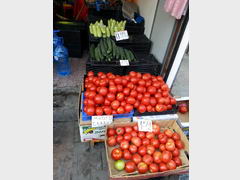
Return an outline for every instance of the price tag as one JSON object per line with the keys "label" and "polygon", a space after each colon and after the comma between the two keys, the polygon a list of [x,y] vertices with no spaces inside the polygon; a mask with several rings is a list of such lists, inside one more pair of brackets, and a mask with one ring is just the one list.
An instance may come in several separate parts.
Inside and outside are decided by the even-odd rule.
{"label": "price tag", "polygon": [[138,127],[139,131],[150,132],[152,132],[152,120],[141,119],[139,120],[138,121]]}
{"label": "price tag", "polygon": [[129,61],[127,60],[120,60],[120,66],[129,66]]}
{"label": "price tag", "polygon": [[100,127],[105,126],[112,123],[113,119],[113,116],[111,115],[104,115],[102,116],[92,116],[92,127]]}
{"label": "price tag", "polygon": [[116,41],[124,40],[129,39],[128,33],[125,29],[124,31],[121,31],[115,32],[115,35]]}

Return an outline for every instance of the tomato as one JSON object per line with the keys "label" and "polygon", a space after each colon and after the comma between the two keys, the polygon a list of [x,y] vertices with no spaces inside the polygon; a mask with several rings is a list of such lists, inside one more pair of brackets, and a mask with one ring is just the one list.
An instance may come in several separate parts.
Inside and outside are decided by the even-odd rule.
{"label": "tomato", "polygon": [[124,139],[122,135],[118,135],[116,138],[117,143],[120,144],[123,139]]}
{"label": "tomato", "polygon": [[167,137],[171,138],[173,134],[172,130],[168,129],[166,129],[165,131],[164,129],[164,133]]}
{"label": "tomato", "polygon": [[133,154],[137,152],[137,150],[138,150],[136,145],[132,144],[129,146],[129,151]]}
{"label": "tomato", "polygon": [[130,141],[131,141],[132,135],[131,137],[131,133],[125,133],[127,134],[123,134],[125,135],[123,136],[125,140]]}
{"label": "tomato", "polygon": [[94,72],[93,71],[89,71],[87,74],[88,77],[93,76],[94,76]]}
{"label": "tomato", "polygon": [[139,154],[135,153],[137,154],[133,154],[132,157],[133,162],[136,164],[140,163],[142,160],[142,158]]}
{"label": "tomato", "polygon": [[118,101],[123,101],[125,97],[123,93],[119,92],[121,93],[117,93],[116,98]]}
{"label": "tomato", "polygon": [[162,153],[158,151],[155,151],[153,154],[153,160],[154,162],[159,164],[160,162],[161,164],[161,157]]}
{"label": "tomato", "polygon": [[161,172],[168,171],[168,168],[166,164],[161,162],[159,165],[159,171]]}
{"label": "tomato", "polygon": [[103,111],[102,107],[96,107],[96,109],[95,114],[98,115],[103,115]]}
{"label": "tomato", "polygon": [[162,162],[167,163],[172,159],[172,153],[168,151],[163,151],[162,153],[161,160]]}
{"label": "tomato", "polygon": [[159,171],[159,166],[157,164],[153,163],[149,165],[149,170],[151,173],[155,173]]}
{"label": "tomato", "polygon": [[114,83],[117,84],[122,84],[122,78],[121,77],[117,77],[114,79]]}
{"label": "tomato", "polygon": [[162,105],[165,104],[165,98],[162,97],[158,99],[158,104]]}
{"label": "tomato", "polygon": [[172,154],[174,157],[178,157],[180,154],[180,152],[178,148],[175,148],[173,152],[172,150]]}
{"label": "tomato", "polygon": [[188,112],[188,110],[187,106],[179,106],[179,112],[184,114],[184,113]]}
{"label": "tomato", "polygon": [[163,91],[167,91],[168,89],[168,85],[167,84],[163,84],[161,87],[162,92]]}
{"label": "tomato", "polygon": [[128,173],[134,172],[136,170],[136,166],[134,162],[132,161],[128,161],[125,165],[125,171]]}
{"label": "tomato", "polygon": [[141,101],[137,100],[136,101],[134,104],[134,108],[138,108],[140,104],[140,102]]}
{"label": "tomato", "polygon": [[112,114],[112,110],[109,106],[105,106],[103,109],[104,113],[107,115],[111,115]]}
{"label": "tomato", "polygon": [[105,73],[101,72],[98,72],[97,75],[99,77],[103,75]]}
{"label": "tomato", "polygon": [[96,115],[95,114],[95,108],[93,106],[90,106],[86,107],[86,114],[90,116]]}
{"label": "tomato", "polygon": [[138,92],[136,99],[140,101],[142,100],[143,96],[143,94],[139,93]]}
{"label": "tomato", "polygon": [[95,97],[97,93],[94,91],[89,91],[88,93],[88,97],[86,98],[90,99],[94,99],[94,97]]}
{"label": "tomato", "polygon": [[123,135],[125,131],[126,130],[122,127],[117,127],[116,130],[116,134],[119,135]]}
{"label": "tomato", "polygon": [[157,103],[157,102],[156,98],[152,97],[150,97],[150,101],[149,102],[151,106],[155,106]]}
{"label": "tomato", "polygon": [[131,90],[130,95],[132,97],[136,98],[138,94],[139,93],[135,90]]}
{"label": "tomato", "polygon": [[142,159],[144,163],[145,162],[147,165],[151,165],[149,164],[153,163],[153,157],[151,155],[147,154],[145,154]]}
{"label": "tomato", "polygon": [[130,93],[130,88],[127,87],[123,89],[123,92],[125,96],[128,96]]}
{"label": "tomato", "polygon": [[176,140],[175,142],[175,146],[179,149],[183,149],[184,147],[184,145],[182,141],[180,140]]}
{"label": "tomato", "polygon": [[128,141],[124,139],[124,141],[123,139],[120,143],[120,147],[123,151],[124,150],[129,148],[129,142]]}
{"label": "tomato", "polygon": [[128,104],[135,104],[136,100],[135,98],[131,97],[127,97],[126,102]]}
{"label": "tomato", "polygon": [[178,157],[174,157],[173,160],[175,162],[176,166],[181,166],[182,164],[182,162],[180,158]]}
{"label": "tomato", "polygon": [[142,143],[141,138],[137,137],[132,137],[131,139],[131,143],[137,146],[137,147],[141,146]]}
{"label": "tomato", "polygon": [[159,112],[163,112],[164,110],[164,105],[160,104],[157,104],[155,107],[156,111]]}
{"label": "tomato", "polygon": [[141,79],[138,81],[138,84],[141,86],[145,86],[146,82],[145,80]]}
{"label": "tomato", "polygon": [[175,142],[172,138],[168,138],[167,141],[167,143],[175,143]]}
{"label": "tomato", "polygon": [[108,147],[109,145],[111,147],[116,145],[117,143],[115,136],[110,136],[107,140]]}
{"label": "tomato", "polygon": [[127,104],[123,107],[125,107],[125,111],[128,113],[132,111],[133,109],[133,105],[129,104]]}
{"label": "tomato", "polygon": [[158,89],[159,88],[161,87],[161,83],[159,81],[155,81],[152,83],[152,87],[153,86]]}
{"label": "tomato", "polygon": [[150,144],[150,140],[148,138],[144,138],[143,140],[142,138],[142,143],[145,147],[146,146]]}
{"label": "tomato", "polygon": [[130,71],[129,74],[131,77],[134,77],[138,74],[136,72],[132,71]]}
{"label": "tomato", "polygon": [[[148,145],[146,146],[147,150],[147,154],[152,155],[155,151],[155,147],[152,145]],[[158,148],[158,147],[157,146],[157,148]]]}
{"label": "tomato", "polygon": [[166,135],[164,134],[160,139],[159,137],[159,142],[162,144],[166,144],[167,140],[168,139]]}
{"label": "tomato", "polygon": [[150,139],[154,138],[154,133],[152,132],[146,132],[146,138]]}
{"label": "tomato", "polygon": [[136,90],[138,91],[136,92],[143,93],[144,93],[144,87],[142,86],[137,86]]}
{"label": "tomato", "polygon": [[168,91],[162,91],[162,96],[164,97],[168,97],[169,95]]}
{"label": "tomato", "polygon": [[156,139],[152,138],[151,141],[151,146],[152,144],[155,148],[159,148],[159,146],[160,144],[158,139]]}
{"label": "tomato", "polygon": [[111,105],[112,109],[117,110],[120,105],[120,102],[117,100],[113,100],[115,101],[112,101]]}
{"label": "tomato", "polygon": [[133,126],[133,130],[137,132],[138,132],[138,124],[136,124]]}
{"label": "tomato", "polygon": [[166,150],[165,145],[166,144],[160,144],[159,149],[161,152],[165,151]]}
{"label": "tomato", "polygon": [[165,105],[171,104],[170,103],[170,99],[167,97],[165,97]]}
{"label": "tomato", "polygon": [[136,75],[137,78],[141,79],[142,75],[140,72],[137,72]]}
{"label": "tomato", "polygon": [[111,105],[111,101],[110,101],[107,99],[104,100],[104,105],[106,106],[110,106]]}
{"label": "tomato", "polygon": [[96,91],[97,89],[98,88],[94,85],[88,88],[90,91]]}
{"label": "tomato", "polygon": [[132,159],[132,155],[129,150],[125,149],[123,152],[123,158],[126,160],[128,160]]}
{"label": "tomato", "polygon": [[174,98],[170,98],[170,103],[171,105],[175,105],[176,103],[176,99]]}
{"label": "tomato", "polygon": [[137,84],[139,79],[136,77],[131,77],[130,80],[133,84]]}
{"label": "tomato", "polygon": [[171,110],[172,109],[172,105],[168,104],[167,106],[167,110]]}
{"label": "tomato", "polygon": [[142,162],[141,162],[137,164],[137,168],[139,173],[143,174],[147,172],[148,170],[148,165],[146,163]]}
{"label": "tomato", "polygon": [[138,133],[138,137],[142,139],[146,138],[145,137],[145,132],[139,131]]}
{"label": "tomato", "polygon": [[160,132],[160,126],[157,124],[153,123],[152,126],[152,132],[156,135],[158,135]]}
{"label": "tomato", "polygon": [[123,85],[119,85],[118,83],[117,88],[117,92],[122,92],[123,90]]}
{"label": "tomato", "polygon": [[151,78],[151,74],[150,73],[146,73],[142,75],[142,79],[147,80],[149,80]]}
{"label": "tomato", "polygon": [[116,160],[120,160],[122,158],[123,154],[122,150],[119,148],[114,148],[111,153],[111,155],[112,159]]}
{"label": "tomato", "polygon": [[116,135],[115,134],[115,129],[111,128],[108,128],[107,133],[107,135],[108,137]]}
{"label": "tomato", "polygon": [[145,146],[140,146],[138,149],[138,153],[142,156],[144,156],[147,152],[147,150]]}
{"label": "tomato", "polygon": [[113,85],[110,85],[109,88],[109,92],[115,94],[116,94],[117,90],[117,87]]}
{"label": "tomato", "polygon": [[166,150],[171,151],[171,152],[175,150],[175,146],[174,142],[167,142],[165,145]]}
{"label": "tomato", "polygon": [[115,86],[115,84],[113,80],[109,80],[109,86]]}
{"label": "tomato", "polygon": [[154,96],[157,100],[161,98],[162,97],[161,93],[158,92],[154,94]]}
{"label": "tomato", "polygon": [[127,85],[128,88],[133,89],[134,88],[134,84],[132,82],[128,82]]}
{"label": "tomato", "polygon": [[125,162],[122,160],[118,160],[114,162],[114,166],[116,170],[117,169],[119,171],[123,170],[125,167]]}
{"label": "tomato", "polygon": [[143,97],[141,101],[141,104],[146,105],[146,106],[150,104],[150,98],[148,97]]}
{"label": "tomato", "polygon": [[108,83],[107,79],[100,79],[99,84],[100,87],[106,87]]}
{"label": "tomato", "polygon": [[132,137],[134,137],[138,136],[138,133],[136,131],[132,131],[131,133]]}
{"label": "tomato", "polygon": [[145,108],[147,108],[147,112],[152,112],[153,107],[150,105],[149,105]]}
{"label": "tomato", "polygon": [[102,95],[98,94],[94,97],[94,100],[97,105],[98,104],[103,104],[104,102],[104,97]]}
{"label": "tomato", "polygon": [[113,115],[118,113],[117,112],[116,110],[112,110],[112,113]]}
{"label": "tomato", "polygon": [[146,111],[146,106],[142,104],[140,104],[138,108],[138,112],[141,113],[147,112]]}
{"label": "tomato", "polygon": [[113,93],[109,93],[106,95],[106,99],[112,102],[113,101],[115,100],[115,95]]}
{"label": "tomato", "polygon": [[124,114],[125,112],[124,107],[121,106],[117,108],[117,114]]}
{"label": "tomato", "polygon": [[150,81],[146,81],[145,87],[148,87],[152,85],[152,82]]}
{"label": "tomato", "polygon": [[167,163],[166,164],[168,169],[171,170],[176,169],[176,164],[174,160],[171,160]]}
{"label": "tomato", "polygon": [[176,140],[180,140],[181,138],[179,134],[175,132],[172,134],[172,139],[176,141]]}
{"label": "tomato", "polygon": [[153,95],[157,92],[157,88],[153,86],[149,86],[147,89],[147,93],[148,92],[152,95]]}

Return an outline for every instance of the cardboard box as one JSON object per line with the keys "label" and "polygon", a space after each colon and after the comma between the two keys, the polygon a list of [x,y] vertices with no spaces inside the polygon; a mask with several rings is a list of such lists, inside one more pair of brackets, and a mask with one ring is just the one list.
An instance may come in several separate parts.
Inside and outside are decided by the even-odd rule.
{"label": "cardboard box", "polygon": [[93,141],[104,140],[105,138],[105,129],[107,128],[103,127],[98,127],[94,128],[93,129],[91,125],[87,125],[83,126],[79,126],[79,127],[81,142]]}
{"label": "cardboard box", "polygon": [[[105,140],[105,145],[106,153],[110,179],[118,180],[123,179],[146,179],[156,177],[180,174],[185,174],[189,172],[189,161],[187,155],[188,157],[189,151],[189,145],[187,137],[185,135],[177,123],[176,120],[161,120],[159,121],[152,121],[160,125],[161,129],[161,131],[168,128],[176,132],[180,135],[185,147],[184,149],[180,151],[180,157],[182,161],[183,165],[174,170],[170,170],[165,172],[150,173],[140,174],[137,171],[132,173],[128,173],[123,170],[124,171],[117,171],[114,167],[114,161],[111,157],[111,151],[118,146],[113,147],[109,147],[107,146],[107,142]],[[136,124],[137,123],[132,122],[132,123],[111,124],[106,127],[106,128],[111,127],[132,126]]]}

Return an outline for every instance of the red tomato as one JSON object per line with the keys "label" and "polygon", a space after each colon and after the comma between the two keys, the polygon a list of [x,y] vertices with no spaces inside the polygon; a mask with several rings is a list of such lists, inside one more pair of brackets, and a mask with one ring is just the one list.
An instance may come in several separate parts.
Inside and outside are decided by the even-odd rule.
{"label": "red tomato", "polygon": [[152,126],[152,132],[156,135],[158,135],[160,132],[160,126],[157,124],[153,123]]}
{"label": "red tomato", "polygon": [[158,92],[154,94],[154,96],[157,100],[162,97],[161,93]]}
{"label": "red tomato", "polygon": [[116,100],[112,101],[111,105],[112,109],[117,110],[120,105],[120,102]]}
{"label": "red tomato", "polygon": [[125,131],[126,130],[122,127],[117,127],[116,130],[116,134],[119,135],[123,135]]}
{"label": "red tomato", "polygon": [[179,134],[175,132],[172,134],[172,139],[176,141],[176,140],[180,140],[181,138]]}
{"label": "red tomato", "polygon": [[165,105],[171,104],[170,103],[170,99],[167,97],[165,97]]}
{"label": "red tomato", "polygon": [[141,79],[138,81],[138,84],[141,86],[145,86],[146,83],[145,80]]}
{"label": "red tomato", "polygon": [[116,110],[112,110],[112,113],[113,115],[118,113],[117,112]]}
{"label": "red tomato", "polygon": [[171,160],[167,163],[166,164],[168,169],[171,170],[176,169],[176,165],[175,161]]}
{"label": "red tomato", "polygon": [[178,149],[183,149],[184,147],[184,145],[182,141],[181,140],[177,140],[176,139],[175,144]]}
{"label": "red tomato", "polygon": [[109,80],[109,86],[115,86],[115,84],[113,80]]}
{"label": "red tomato", "polygon": [[172,105],[167,104],[169,105],[167,105],[167,110],[171,110],[172,109]]}
{"label": "red tomato", "polygon": [[129,150],[125,149],[123,152],[123,158],[126,160],[128,160],[132,159],[132,155]]}
{"label": "red tomato", "polygon": [[128,82],[127,87],[131,89],[135,88],[134,87],[134,84],[132,82]]}
{"label": "red tomato", "polygon": [[156,111],[159,112],[163,112],[164,110],[164,105],[160,104],[157,104],[155,107]]}
{"label": "red tomato", "polygon": [[128,104],[135,104],[136,100],[135,98],[131,97],[127,97],[126,102]]}
{"label": "red tomato", "polygon": [[133,127],[134,131],[138,132],[138,124],[135,124]]}
{"label": "red tomato", "polygon": [[146,106],[150,104],[150,98],[148,97],[143,97],[141,101],[141,104],[146,105]]}
{"label": "red tomato", "polygon": [[156,81],[152,83],[152,86],[156,87],[157,89],[161,87],[161,83],[158,81]]}
{"label": "red tomato", "polygon": [[88,91],[88,95],[87,93],[88,97],[86,98],[90,99],[94,99],[94,97],[95,97],[97,93],[94,91]]}
{"label": "red tomato", "polygon": [[125,128],[125,132],[128,133],[132,132],[133,130],[131,126],[126,126]]}
{"label": "red tomato", "polygon": [[160,144],[158,139],[156,139],[152,138],[151,141],[151,145],[152,145],[156,148],[158,148]]}
{"label": "red tomato", "polygon": [[117,92],[122,92],[123,90],[123,85],[119,85],[118,83],[117,88]]}
{"label": "red tomato", "polygon": [[96,91],[97,89],[98,88],[94,85],[88,88],[90,91]]}
{"label": "red tomato", "polygon": [[96,115],[95,114],[95,108],[93,106],[90,106],[86,107],[86,114],[90,116]]}
{"label": "red tomato", "polygon": [[89,71],[87,74],[88,77],[93,76],[94,76],[94,72],[93,71]]}
{"label": "red tomato", "polygon": [[161,162],[159,165],[159,171],[161,172],[168,171],[167,165],[166,164]]}
{"label": "red tomato", "polygon": [[103,79],[100,79],[99,84],[100,87],[106,87],[108,83],[107,79],[104,79],[107,77],[105,76],[100,77]]}
{"label": "red tomato", "polygon": [[115,134],[115,129],[111,128],[108,128],[107,133],[107,135],[108,137],[116,135]]}
{"label": "red tomato", "polygon": [[137,154],[133,154],[132,159],[135,164],[137,164],[141,162],[142,160],[142,158],[139,154],[135,153]]}
{"label": "red tomato", "polygon": [[137,146],[137,147],[141,146],[142,142],[140,138],[138,137],[132,137],[131,139],[131,143]]}
{"label": "red tomato", "polygon": [[99,77],[105,74],[102,72],[98,72],[97,76],[99,76]]}
{"label": "red tomato", "polygon": [[168,138],[167,140],[167,144],[168,142],[171,143],[175,143],[173,139],[172,138]]}
{"label": "red tomato", "polygon": [[172,153],[168,151],[163,151],[162,153],[161,160],[162,162],[167,163],[172,159]]}
{"label": "red tomato", "polygon": [[145,146],[140,146],[138,149],[138,153],[142,156],[144,156],[147,152],[147,150]]}
{"label": "red tomato", "polygon": [[136,77],[131,77],[130,80],[133,84],[137,84],[139,79]]}
{"label": "red tomato", "polygon": [[155,173],[159,171],[159,166],[157,164],[153,163],[149,165],[149,170],[151,173]]}
{"label": "red tomato", "polygon": [[128,141],[124,139],[124,141],[123,139],[120,143],[120,147],[123,151],[124,150],[129,148],[129,142]]}
{"label": "red tomato", "polygon": [[175,148],[173,152],[172,151],[172,155],[175,157],[178,157],[180,154],[180,150],[179,152],[178,148]]}
{"label": "red tomato", "polygon": [[168,97],[169,95],[168,91],[162,91],[162,96],[164,97]]}
{"label": "red tomato", "polygon": [[142,174],[146,173],[148,170],[148,165],[146,164],[147,163],[141,162],[137,164],[137,168],[139,173]]}
{"label": "red tomato", "polygon": [[150,97],[150,101],[149,102],[151,106],[155,106],[157,103],[157,102],[156,98],[152,97]]}
{"label": "red tomato", "polygon": [[120,160],[122,158],[123,154],[122,150],[119,148],[114,148],[111,153],[111,155],[112,159],[116,160]]}
{"label": "red tomato", "polygon": [[148,138],[144,138],[142,141],[142,143],[145,147],[146,146],[150,144],[150,140]]}
{"label": "red tomato", "polygon": [[127,161],[129,162],[126,162],[125,166],[125,170],[128,174],[129,173],[136,171],[136,166],[134,162],[132,161]]}
{"label": "red tomato", "polygon": [[123,89],[123,92],[125,96],[128,96],[130,93],[130,88],[127,88],[127,87]]}
{"label": "red tomato", "polygon": [[124,107],[121,106],[117,108],[117,114],[124,114],[125,112]]}
{"label": "red tomato", "polygon": [[160,162],[161,164],[161,157],[162,153],[158,151],[155,151],[153,154],[153,158],[154,162],[159,164]]}
{"label": "red tomato", "polygon": [[182,164],[182,162],[180,158],[178,157],[174,157],[173,159],[176,164],[176,166],[181,166]]}
{"label": "red tomato", "polygon": [[143,96],[143,94],[139,93],[138,92],[136,99],[140,101],[142,100]]}
{"label": "red tomato", "polygon": [[146,73],[142,75],[142,79],[147,80],[149,80],[151,78],[151,74],[150,73]]}
{"label": "red tomato", "polygon": [[[155,151],[155,147],[152,145],[148,145],[146,146],[147,150],[147,154],[152,155]],[[157,146],[157,148],[158,148],[158,147]]]}
{"label": "red tomato", "polygon": [[112,114],[112,110],[109,106],[105,106],[103,109],[104,113],[107,115],[111,115]]}
{"label": "red tomato", "polygon": [[164,144],[160,144],[159,148],[161,152],[165,151],[166,149]]}
{"label": "red tomato", "polygon": [[110,101],[107,99],[104,100],[104,105],[106,106],[110,106],[111,105],[111,101]]}
{"label": "red tomato", "polygon": [[117,87],[113,85],[110,85],[109,88],[109,92],[115,94],[116,94],[117,90]]}
{"label": "red tomato", "polygon": [[138,137],[142,139],[146,138],[145,137],[145,132],[139,131],[138,133]]}
{"label": "red tomato", "polygon": [[132,111],[133,109],[133,105],[129,104],[127,104],[123,107],[125,107],[125,111],[128,113]]}
{"label": "red tomato", "polygon": [[136,90],[137,90],[138,93],[144,93],[144,87],[142,86],[137,86]]}
{"label": "red tomato", "polygon": [[138,133],[136,131],[132,131],[131,133],[132,137],[134,137],[138,136]]}
{"label": "red tomato", "polygon": [[116,145],[117,143],[115,136],[110,136],[107,140],[108,147],[109,145],[111,147]]}
{"label": "red tomato", "polygon": [[106,100],[107,99],[112,102],[113,101],[115,100],[115,94],[112,93],[108,93],[106,96]]}
{"label": "red tomato", "polygon": [[142,104],[140,104],[138,108],[138,112],[141,113],[147,112],[146,111],[146,106]]}
{"label": "red tomato", "polygon": [[131,77],[134,77],[138,74],[136,72],[132,71],[130,71],[129,74]]}
{"label": "red tomato", "polygon": [[146,138],[150,139],[154,138],[154,133],[152,132],[146,132]]}
{"label": "red tomato", "polygon": [[136,145],[132,144],[129,146],[129,151],[133,154],[137,152],[138,149]]}
{"label": "red tomato", "polygon": [[171,138],[173,134],[172,130],[168,129],[166,129],[165,131],[164,129],[164,133],[167,137]]}
{"label": "red tomato", "polygon": [[125,97],[123,93],[119,92],[118,94],[117,92],[116,99],[119,101],[123,101]]}
{"label": "red tomato", "polygon": [[170,103],[171,105],[175,105],[176,103],[176,99],[174,98],[170,98]]}
{"label": "red tomato", "polygon": [[179,108],[179,112],[184,114],[184,113],[188,112],[188,110],[187,106],[180,106]]}
{"label": "red tomato", "polygon": [[124,139],[122,135],[118,135],[116,138],[117,143],[120,144],[123,139]]}
{"label": "red tomato", "polygon": [[162,144],[166,144],[167,140],[167,136],[165,135],[159,139],[159,142]]}
{"label": "red tomato", "polygon": [[147,93],[148,92],[153,95],[157,92],[157,88],[153,86],[149,86],[147,89]]}
{"label": "red tomato", "polygon": [[165,98],[162,97],[158,99],[158,104],[162,105],[165,104]]}
{"label": "red tomato", "polygon": [[126,79],[122,79],[122,85],[125,86],[127,85],[128,81]]}
{"label": "red tomato", "polygon": [[139,100],[136,100],[135,105],[134,103],[134,108],[138,108],[140,104]]}
{"label": "red tomato", "polygon": [[98,115],[103,115],[103,111],[102,107],[96,107],[96,109],[95,114]]}
{"label": "red tomato", "polygon": [[163,91],[167,91],[168,89],[168,85],[167,84],[163,84],[161,87],[162,92]]}
{"label": "red tomato", "polygon": [[130,95],[132,97],[136,98],[138,94],[139,93],[135,90],[131,90]]}
{"label": "red tomato", "polygon": [[151,86],[152,82],[150,81],[146,81],[145,87],[147,87]]}
{"label": "red tomato", "polygon": [[142,74],[138,72],[136,73],[136,77],[140,79],[142,76]]}
{"label": "red tomato", "polygon": [[166,150],[171,151],[171,152],[175,150],[175,146],[174,142],[167,142],[165,145]]}
{"label": "red tomato", "polygon": [[117,77],[114,79],[114,83],[117,84],[122,84],[122,78],[121,77]]}
{"label": "red tomato", "polygon": [[131,137],[131,133],[125,133],[127,134],[123,134],[125,135],[123,136],[125,140],[130,141],[131,141],[132,135]]}
{"label": "red tomato", "polygon": [[147,154],[145,154],[142,159],[144,163],[145,162],[147,165],[151,165],[149,164],[153,163],[153,159],[151,155]]}

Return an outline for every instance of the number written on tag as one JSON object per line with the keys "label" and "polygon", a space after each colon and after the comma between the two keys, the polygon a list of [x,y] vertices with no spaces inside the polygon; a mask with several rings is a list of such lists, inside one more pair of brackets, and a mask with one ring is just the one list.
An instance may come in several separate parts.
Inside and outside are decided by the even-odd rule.
{"label": "number written on tag", "polygon": [[138,122],[138,127],[139,131],[150,132],[152,132],[152,120],[143,119],[139,119]]}
{"label": "number written on tag", "polygon": [[113,119],[113,116],[111,115],[105,115],[103,116],[92,116],[92,127],[100,127],[105,126],[112,123]]}
{"label": "number written on tag", "polygon": [[129,61],[127,60],[120,60],[120,66],[129,66]]}
{"label": "number written on tag", "polygon": [[115,32],[115,35],[116,41],[124,40],[129,39],[128,33],[125,29],[124,31],[121,31]]}

